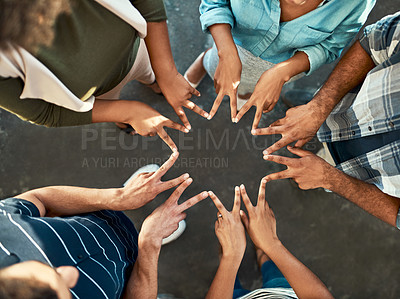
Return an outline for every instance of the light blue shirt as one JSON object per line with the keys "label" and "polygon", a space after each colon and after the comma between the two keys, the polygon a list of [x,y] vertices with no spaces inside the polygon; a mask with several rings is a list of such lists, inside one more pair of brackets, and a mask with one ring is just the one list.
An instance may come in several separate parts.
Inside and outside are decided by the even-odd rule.
{"label": "light blue shirt", "polygon": [[325,1],[314,10],[300,17],[288,22],[280,22],[281,11],[279,0],[202,0],[200,7],[200,19],[203,31],[208,33],[208,27],[215,24],[225,23],[231,26],[234,40],[236,44],[246,49],[256,56],[273,63],[278,63],[286,60],[293,56],[297,51],[303,51],[308,55],[310,66],[309,74],[324,64],[334,61],[341,53],[343,49],[357,33],[365,22],[376,1],[377,0],[335,0]]}

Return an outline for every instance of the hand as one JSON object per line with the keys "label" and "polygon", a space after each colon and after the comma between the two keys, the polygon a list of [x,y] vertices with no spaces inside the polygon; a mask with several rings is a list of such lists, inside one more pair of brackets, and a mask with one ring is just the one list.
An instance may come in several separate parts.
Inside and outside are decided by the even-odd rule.
{"label": "hand", "polygon": [[167,118],[162,115],[157,111],[151,107],[144,103],[140,102],[135,102],[134,110],[135,109],[134,117],[127,121],[134,128],[136,132],[142,136],[155,136],[157,133],[161,139],[170,147],[172,151],[177,151],[177,148],[175,144],[166,132],[164,127],[172,128],[186,133],[190,132],[185,127]]}
{"label": "hand", "polygon": [[186,218],[184,211],[193,206],[202,200],[208,197],[208,193],[204,191],[179,205],[178,201],[184,190],[193,182],[192,178],[188,178],[182,183],[178,187],[166,201],[152,212],[144,221],[139,236],[139,243],[146,242],[157,248],[161,247],[162,239],[172,234],[178,227],[180,221]]}
{"label": "hand", "polygon": [[121,200],[118,204],[118,210],[128,210],[140,208],[152,200],[159,194],[180,184],[190,177],[188,173],[181,175],[181,176],[171,180],[163,182],[161,179],[172,166],[178,158],[180,153],[174,152],[170,157],[156,172],[148,173],[141,173],[131,179],[122,190]]}
{"label": "hand", "polygon": [[230,98],[231,116],[233,122],[235,118],[237,113],[237,89],[241,79],[242,65],[239,57],[236,48],[225,55],[220,55],[218,65],[214,77],[214,86],[216,90],[217,96],[211,109],[209,119],[213,117],[217,111],[225,95],[228,95]]}
{"label": "hand", "polygon": [[264,135],[281,134],[282,138],[264,151],[264,154],[270,154],[278,150],[295,141],[297,141],[295,146],[300,148],[313,138],[325,120],[327,116],[322,110],[321,106],[316,104],[312,101],[307,104],[288,109],[285,117],[275,122],[268,127],[254,130],[252,130],[252,135]]}
{"label": "hand", "polygon": [[279,72],[277,68],[271,68],[263,73],[258,82],[251,97],[239,112],[236,118],[237,123],[242,117],[252,106],[256,106],[257,109],[252,126],[253,130],[257,128],[261,119],[263,113],[269,112],[272,110],[279,99],[282,88],[286,80],[283,75]]}
{"label": "hand", "polygon": [[268,175],[264,179],[268,181],[289,178],[293,178],[295,182],[299,185],[299,188],[305,190],[319,188],[319,187],[329,189],[331,188],[333,182],[337,176],[338,170],[319,157],[308,151],[288,146],[287,149],[294,154],[301,158],[290,158],[274,155],[265,155],[263,159],[288,166],[286,170]]}
{"label": "hand", "polygon": [[168,74],[168,76],[158,77],[157,81],[161,89],[163,94],[167,100],[181,120],[185,127],[189,130],[191,129],[191,126],[182,107],[185,107],[202,116],[206,118],[210,115],[209,114],[189,100],[193,95],[200,96],[200,92],[193,88],[179,72],[175,71],[175,74]]}
{"label": "hand", "polygon": [[257,205],[253,206],[248,196],[244,185],[239,186],[242,198],[248,213],[248,218],[244,211],[240,210],[240,214],[243,223],[247,231],[255,246],[263,250],[268,256],[268,252],[276,245],[280,243],[276,233],[276,220],[273,212],[265,199],[265,189],[267,180],[263,179],[260,185]]}
{"label": "hand", "polygon": [[223,258],[232,258],[240,264],[244,254],[246,246],[246,242],[245,231],[239,214],[240,208],[240,195],[239,188],[235,186],[235,197],[232,212],[228,212],[218,198],[213,192],[209,191],[209,195],[213,201],[218,210],[217,216],[217,220],[215,223],[215,233],[221,245]]}

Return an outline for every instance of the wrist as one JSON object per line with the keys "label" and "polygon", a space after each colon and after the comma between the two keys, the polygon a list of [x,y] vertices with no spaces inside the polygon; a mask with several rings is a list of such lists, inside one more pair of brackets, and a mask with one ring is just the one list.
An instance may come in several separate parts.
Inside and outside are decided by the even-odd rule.
{"label": "wrist", "polygon": [[321,184],[321,187],[327,189],[336,193],[340,193],[338,189],[338,187],[343,186],[343,181],[341,184],[341,178],[343,174],[341,171],[332,166],[333,165],[328,164],[325,171],[324,176],[323,184]]}
{"label": "wrist", "polygon": [[272,240],[273,241],[268,241],[267,244],[264,245],[259,248],[272,259],[271,256],[272,255],[276,252],[278,252],[281,250],[282,250],[283,245],[280,240],[277,237]]}
{"label": "wrist", "polygon": [[157,254],[160,252],[162,244],[162,239],[160,238],[156,238],[150,235],[145,234],[142,232],[139,233],[138,241],[138,245],[139,251],[141,250],[146,252],[150,254]]}
{"label": "wrist", "polygon": [[269,70],[267,72],[273,71],[272,72],[274,73],[274,77],[278,80],[283,84],[289,81],[293,75],[288,64],[286,63],[279,63],[277,64]]}

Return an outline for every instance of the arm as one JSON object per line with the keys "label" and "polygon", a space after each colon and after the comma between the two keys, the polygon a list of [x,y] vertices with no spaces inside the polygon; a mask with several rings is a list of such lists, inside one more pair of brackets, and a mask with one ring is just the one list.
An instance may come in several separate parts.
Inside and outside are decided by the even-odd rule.
{"label": "arm", "polygon": [[231,118],[234,123],[237,111],[237,90],[241,77],[242,65],[239,57],[238,52],[231,33],[231,26],[228,24],[222,23],[224,24],[215,24],[209,27],[211,33],[218,51],[219,61],[214,76],[214,84],[217,94],[217,96],[210,112],[210,119],[215,115],[225,95],[228,95],[230,99],[231,113]]}
{"label": "arm", "polygon": [[301,147],[313,137],[334,108],[348,92],[363,82],[369,71],[373,69],[375,65],[368,53],[364,49],[358,40],[341,59],[326,82],[314,97],[308,104],[289,109],[286,113],[286,117],[275,122],[268,127],[254,130],[251,134],[258,135],[264,135],[281,134],[282,138],[277,142],[268,148],[264,153],[270,154],[292,142],[297,140],[296,147]]}
{"label": "arm", "polygon": [[400,205],[400,199],[384,193],[375,186],[349,176],[329,164],[320,158],[310,152],[297,148],[288,147],[289,151],[301,157],[299,158],[289,158],[271,155],[264,156],[264,159],[286,165],[288,169],[278,173],[271,174],[265,177],[266,181],[287,178],[293,178],[298,184],[301,189],[325,188],[337,193],[360,207],[369,213],[395,227]]}
{"label": "arm", "polygon": [[228,299],[232,298],[233,294],[235,278],[244,254],[246,246],[246,242],[245,231],[240,216],[240,192],[238,187],[235,187],[235,193],[234,204],[232,212],[228,212],[215,194],[210,191],[209,195],[213,201],[218,210],[218,215],[221,215],[222,217],[217,216],[217,220],[215,223],[215,232],[222,248],[222,255],[218,269],[214,279],[206,296],[207,299],[220,299],[224,298]]}
{"label": "arm", "polygon": [[192,110],[196,113],[204,117],[208,117],[207,113],[189,100],[193,95],[200,96],[199,92],[191,86],[177,70],[173,58],[168,34],[168,30],[166,21],[159,22],[148,22],[148,33],[145,39],[151,62],[157,81],[165,97],[180,118],[187,129],[192,129],[189,122],[182,107],[188,108]]}
{"label": "arm", "polygon": [[276,233],[276,221],[273,212],[265,199],[265,188],[267,180],[263,179],[260,185],[257,206],[253,206],[248,196],[244,185],[241,185],[240,190],[243,201],[248,212],[248,216],[241,210],[241,217],[246,229],[255,245],[266,253],[280,270],[287,280],[299,298],[304,299],[321,298],[333,298],[329,291],[317,276],[289,252],[281,243]]}
{"label": "arm", "polygon": [[32,202],[39,210],[41,216],[65,216],[91,212],[105,209],[118,210],[123,210],[136,209],[144,205],[154,199],[158,194],[179,184],[187,178],[188,174],[183,175],[170,181],[162,182],[161,178],[172,166],[178,157],[178,153],[174,153],[155,173],[143,173],[136,176],[123,188],[100,189],[63,186],[58,186],[46,187],[29,191],[15,197]]}
{"label": "arm", "polygon": [[138,247],[138,258],[134,266],[132,273],[125,290],[123,298],[128,299],[136,298],[140,299],[157,298],[157,275],[158,259],[162,243],[162,239],[172,234],[178,227],[179,222],[186,217],[185,211],[207,197],[207,192],[203,192],[191,198],[179,205],[178,200],[186,188],[192,183],[192,179],[188,178],[174,191],[164,204],[155,209],[151,215],[147,217],[143,223],[139,236]]}

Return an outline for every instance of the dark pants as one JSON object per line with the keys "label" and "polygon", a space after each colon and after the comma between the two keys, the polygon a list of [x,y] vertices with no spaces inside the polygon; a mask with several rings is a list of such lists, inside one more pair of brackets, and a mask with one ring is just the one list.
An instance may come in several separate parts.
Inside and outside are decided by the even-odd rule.
{"label": "dark pants", "polygon": [[[263,281],[263,284],[262,288],[291,288],[291,287],[286,279],[275,264],[271,261],[267,261],[262,265],[261,269]],[[237,298],[245,295],[251,292],[250,290],[243,289],[237,276],[236,278],[234,287],[233,298]]]}

